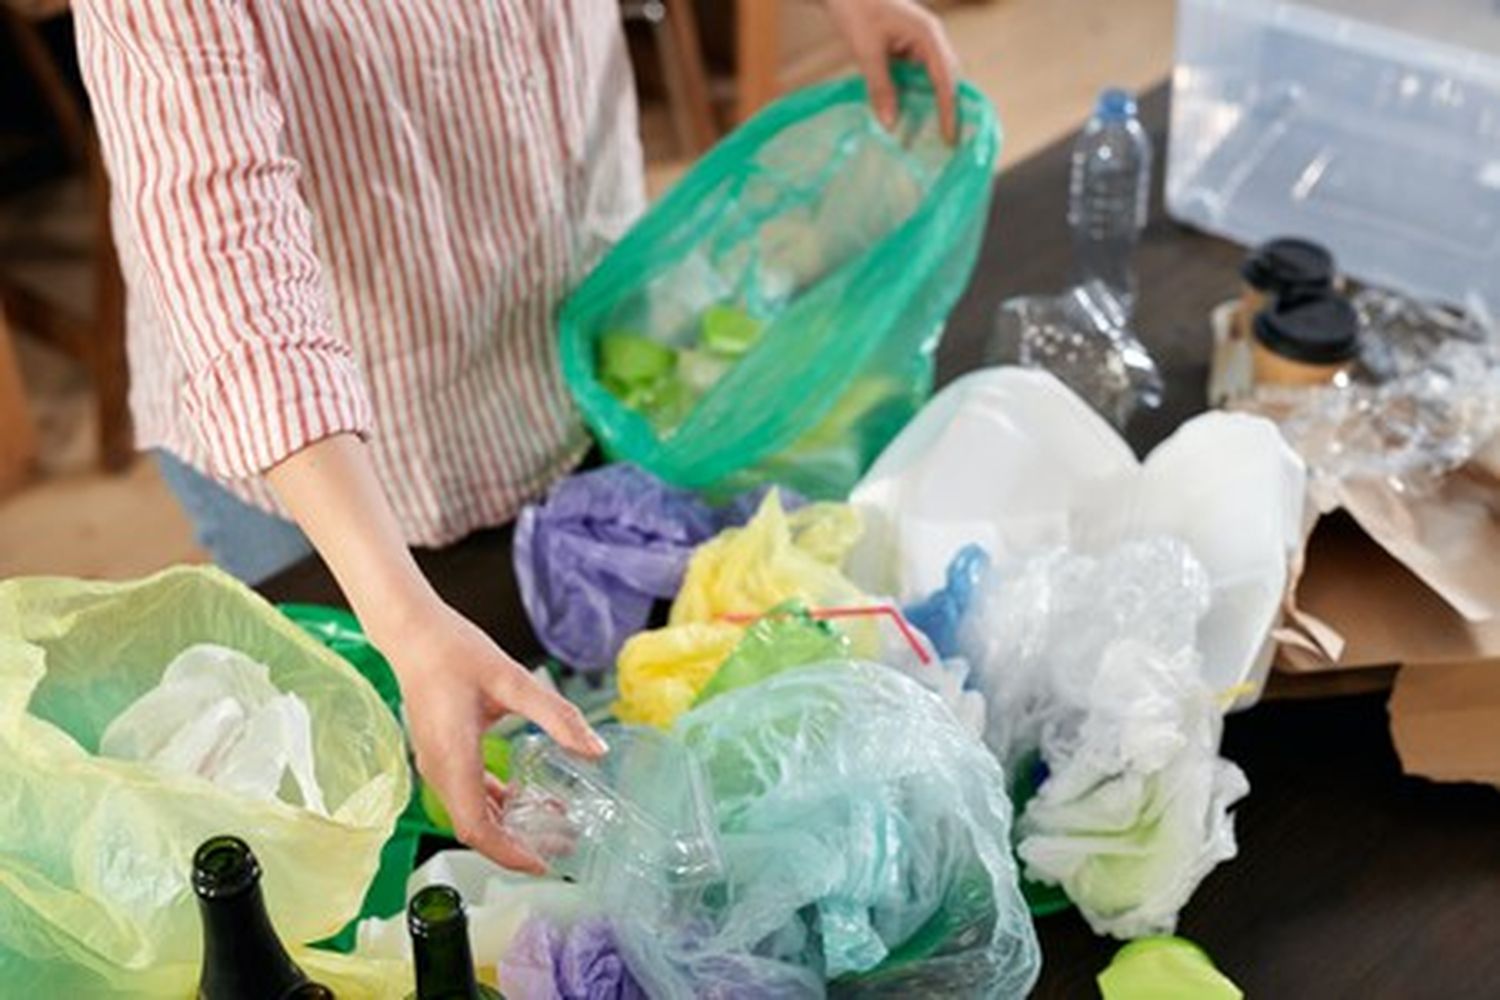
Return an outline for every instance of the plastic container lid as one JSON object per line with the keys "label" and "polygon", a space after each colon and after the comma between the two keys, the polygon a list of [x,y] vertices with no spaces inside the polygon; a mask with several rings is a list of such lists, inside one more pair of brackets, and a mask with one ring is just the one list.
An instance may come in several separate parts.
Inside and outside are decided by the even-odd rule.
{"label": "plastic container lid", "polygon": [[1351,360],[1358,351],[1358,316],[1352,305],[1341,296],[1327,294],[1263,310],[1255,316],[1254,331],[1256,339],[1273,353],[1290,360],[1312,365],[1335,365]]}
{"label": "plastic container lid", "polygon": [[1101,120],[1114,122],[1123,121],[1137,116],[1136,99],[1132,93],[1121,88],[1110,88],[1101,92],[1095,108],[1095,116]]}
{"label": "plastic container lid", "polygon": [[548,862],[554,873],[591,887],[602,905],[627,903],[639,911],[660,907],[670,912],[704,886],[723,878],[724,870],[712,800],[700,763],[671,735],[647,728],[606,726],[599,730],[611,750],[597,762],[569,754],[547,737],[527,734],[514,743],[511,780],[516,789],[505,813],[505,829]]}
{"label": "plastic container lid", "polygon": [[1332,288],[1335,275],[1335,263],[1330,251],[1318,244],[1298,238],[1279,238],[1260,245],[1247,256],[1241,267],[1241,276],[1253,289],[1278,295],[1308,295],[1327,291]]}

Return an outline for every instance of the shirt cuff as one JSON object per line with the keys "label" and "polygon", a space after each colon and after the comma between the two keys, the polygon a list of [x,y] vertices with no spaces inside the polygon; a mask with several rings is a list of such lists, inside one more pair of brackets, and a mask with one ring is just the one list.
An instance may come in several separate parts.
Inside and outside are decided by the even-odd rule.
{"label": "shirt cuff", "polygon": [[209,471],[223,480],[257,477],[308,445],[337,433],[353,433],[367,439],[373,425],[373,412],[363,378],[348,348],[329,339],[320,345],[290,347],[254,342],[242,344],[216,359],[191,385],[186,404],[208,460]]}

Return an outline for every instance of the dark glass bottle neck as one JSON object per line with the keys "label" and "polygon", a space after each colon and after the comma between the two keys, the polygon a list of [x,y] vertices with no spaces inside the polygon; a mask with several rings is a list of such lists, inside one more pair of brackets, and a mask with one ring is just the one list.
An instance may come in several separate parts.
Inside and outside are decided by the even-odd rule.
{"label": "dark glass bottle neck", "polygon": [[430,929],[424,934],[414,936],[412,942],[416,981],[416,1000],[480,1000],[483,996],[475,975],[466,921],[456,920],[449,925]]}
{"label": "dark glass bottle neck", "polygon": [[233,895],[215,898],[198,898],[203,930],[203,961],[199,992],[200,1000],[280,1000],[308,983],[307,978],[293,961],[277,936],[265,907],[260,885],[256,883]]}

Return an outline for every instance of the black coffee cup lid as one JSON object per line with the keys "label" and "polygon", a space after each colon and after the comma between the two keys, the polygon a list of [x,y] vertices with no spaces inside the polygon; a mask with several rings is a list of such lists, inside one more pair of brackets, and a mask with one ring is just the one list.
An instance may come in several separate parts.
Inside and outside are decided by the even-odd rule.
{"label": "black coffee cup lid", "polygon": [[1358,316],[1351,304],[1339,295],[1326,294],[1279,305],[1263,310],[1254,319],[1254,334],[1261,343],[1274,353],[1293,361],[1315,365],[1336,365],[1355,358],[1358,347]]}
{"label": "black coffee cup lid", "polygon": [[1327,249],[1311,241],[1295,238],[1280,238],[1265,243],[1254,249],[1242,264],[1241,275],[1245,282],[1257,290],[1277,295],[1290,292],[1303,294],[1332,288],[1335,272],[1334,258]]}

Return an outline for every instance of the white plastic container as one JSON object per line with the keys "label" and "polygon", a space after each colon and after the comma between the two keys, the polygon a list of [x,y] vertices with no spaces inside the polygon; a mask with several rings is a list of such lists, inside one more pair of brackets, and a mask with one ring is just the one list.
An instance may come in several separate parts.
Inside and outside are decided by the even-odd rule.
{"label": "white plastic container", "polygon": [[1364,281],[1458,305],[1476,292],[1494,312],[1500,305],[1500,0],[1180,0],[1166,196],[1168,211],[1179,220],[1248,244],[1281,235],[1306,236],[1330,246],[1344,272]]}

